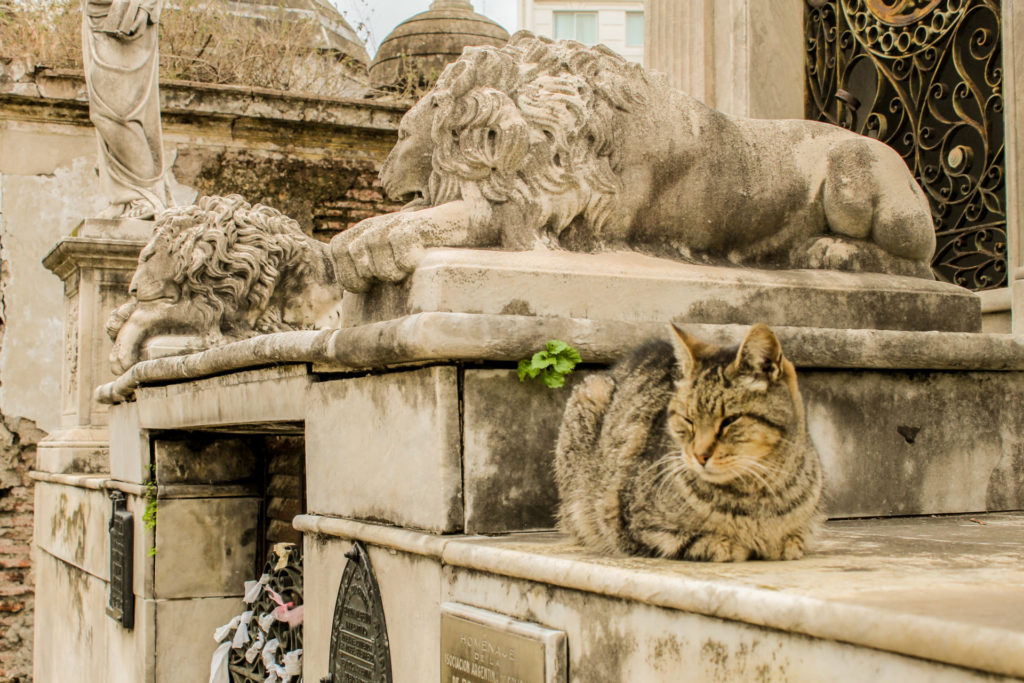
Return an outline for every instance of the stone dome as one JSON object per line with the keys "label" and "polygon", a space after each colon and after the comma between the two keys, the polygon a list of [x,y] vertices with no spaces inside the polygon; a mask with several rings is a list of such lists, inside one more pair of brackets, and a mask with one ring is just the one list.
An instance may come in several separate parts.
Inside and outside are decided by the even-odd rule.
{"label": "stone dome", "polygon": [[363,42],[337,9],[327,0],[285,0],[279,3],[272,0],[228,0],[228,11],[233,14],[259,20],[278,16],[283,11],[288,16],[309,19],[320,26],[314,43],[308,46],[309,48],[335,50],[365,64],[370,62]]}
{"label": "stone dome", "polygon": [[379,88],[399,83],[411,69],[418,75],[417,81],[425,85],[437,79],[445,66],[458,58],[464,47],[479,45],[503,46],[509,39],[508,32],[490,19],[474,11],[469,0],[434,0],[428,10],[414,16],[397,26],[381,44],[369,70],[371,83]]}

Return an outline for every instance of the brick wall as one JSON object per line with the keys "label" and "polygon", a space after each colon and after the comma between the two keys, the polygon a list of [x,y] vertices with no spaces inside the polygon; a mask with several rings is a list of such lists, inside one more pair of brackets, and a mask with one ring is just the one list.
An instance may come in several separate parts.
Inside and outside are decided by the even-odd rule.
{"label": "brick wall", "polygon": [[21,683],[31,680],[32,665],[33,589],[31,562],[33,490],[28,474],[35,462],[36,444],[45,435],[31,420],[3,417],[0,421],[0,680],[4,683]]}

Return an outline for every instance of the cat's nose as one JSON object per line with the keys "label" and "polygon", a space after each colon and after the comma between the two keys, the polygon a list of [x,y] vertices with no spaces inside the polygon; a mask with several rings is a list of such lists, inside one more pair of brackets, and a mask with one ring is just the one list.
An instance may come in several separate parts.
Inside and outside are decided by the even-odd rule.
{"label": "cat's nose", "polygon": [[695,457],[700,465],[703,467],[712,456],[712,451],[709,450],[704,452],[695,454]]}

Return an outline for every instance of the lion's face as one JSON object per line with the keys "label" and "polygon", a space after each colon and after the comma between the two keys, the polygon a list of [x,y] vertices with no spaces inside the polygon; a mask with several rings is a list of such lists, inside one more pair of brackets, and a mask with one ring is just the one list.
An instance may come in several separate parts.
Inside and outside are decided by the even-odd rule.
{"label": "lion's face", "polygon": [[393,199],[405,202],[408,209],[427,206],[428,186],[431,170],[431,159],[433,148],[431,137],[433,110],[432,98],[428,96],[424,98],[405,114],[400,123],[397,143],[388,156],[381,170],[381,180],[386,193]]}
{"label": "lion's face", "polygon": [[175,260],[173,252],[173,240],[161,230],[146,246],[140,254],[138,267],[131,281],[129,292],[139,303],[159,301],[176,302],[181,296],[180,286],[175,282]]}

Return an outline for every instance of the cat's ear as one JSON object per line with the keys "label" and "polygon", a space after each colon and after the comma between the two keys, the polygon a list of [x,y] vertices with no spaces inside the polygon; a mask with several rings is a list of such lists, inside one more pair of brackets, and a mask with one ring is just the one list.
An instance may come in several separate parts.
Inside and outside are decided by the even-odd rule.
{"label": "cat's ear", "polygon": [[677,362],[685,375],[690,375],[697,360],[708,350],[710,346],[676,326],[675,324],[671,324],[670,337]]}
{"label": "cat's ear", "polygon": [[751,375],[758,379],[764,379],[772,383],[776,382],[780,377],[782,372],[782,351],[780,342],[770,328],[766,325],[760,323],[753,326],[749,331],[741,344],[735,360],[730,368],[732,375]]}

